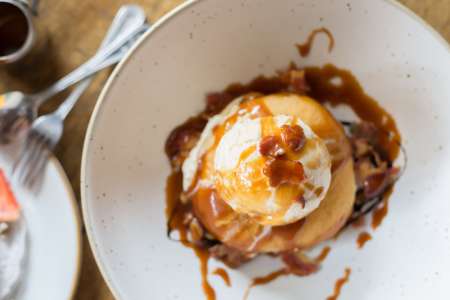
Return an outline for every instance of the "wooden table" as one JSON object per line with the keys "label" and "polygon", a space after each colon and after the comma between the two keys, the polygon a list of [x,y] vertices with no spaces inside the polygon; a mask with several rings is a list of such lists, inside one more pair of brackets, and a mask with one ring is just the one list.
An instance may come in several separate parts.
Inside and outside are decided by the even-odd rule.
{"label": "wooden table", "polygon": [[[123,0],[67,0],[63,1],[55,0],[42,0],[39,17],[37,21],[39,29],[42,34],[37,48],[32,54],[19,64],[6,67],[0,67],[0,92],[17,89],[30,92],[38,90],[70,71],[84,61],[95,52],[110,22],[120,5],[131,2]],[[81,155],[83,140],[88,121],[101,88],[108,74],[104,73],[97,77],[92,85],[84,95],[67,120],[65,135],[56,153],[69,177],[75,192],[79,199],[79,183]],[[83,260],[79,285],[74,299],[81,300],[106,300],[113,299],[98,270],[84,232],[83,233]],[[428,22],[450,42],[450,0],[400,0]],[[154,21],[183,1],[181,0],[132,0],[145,8],[150,20]],[[46,112],[54,109],[59,101],[54,101],[41,110]]]}

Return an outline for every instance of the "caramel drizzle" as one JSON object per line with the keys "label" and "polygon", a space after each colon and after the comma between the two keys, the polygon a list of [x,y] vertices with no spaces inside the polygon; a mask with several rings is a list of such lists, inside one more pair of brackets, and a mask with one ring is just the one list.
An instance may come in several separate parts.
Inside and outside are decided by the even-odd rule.
{"label": "caramel drizzle", "polygon": [[330,252],[331,250],[332,249],[328,246],[327,246],[323,248],[320,253],[314,260],[315,262],[320,263],[324,261]]}
{"label": "caramel drizzle", "polygon": [[385,193],[383,196],[383,199],[381,207],[379,207],[373,212],[372,219],[372,223],[371,225],[373,229],[375,229],[379,227],[383,221],[386,216],[387,216],[389,204],[389,198],[393,191],[393,187],[391,186]]}
{"label": "caramel drizzle", "polygon": [[197,257],[199,258],[202,284],[203,290],[208,300],[215,300],[216,296],[215,292],[208,280],[208,263],[210,256],[207,249],[202,249],[189,242],[188,237],[188,229],[184,222],[184,217],[187,211],[191,209],[189,205],[185,205],[180,201],[180,197],[182,190],[182,176],[181,172],[175,172],[168,177],[166,187],[166,216],[169,224],[167,225],[169,238],[173,240],[170,235],[172,230],[177,230],[179,234],[179,238],[177,241],[181,242],[186,247],[192,249]]}
{"label": "caramel drizzle", "polygon": [[[400,151],[401,137],[393,117],[386,111],[371,97],[365,93],[361,85],[350,71],[344,69],[340,69],[330,64],[328,64],[323,67],[305,67],[306,79],[311,88],[309,95],[313,98],[322,103],[330,103],[333,107],[340,104],[349,105],[361,120],[372,122],[380,131],[379,137],[381,145],[392,162],[396,159]],[[335,79],[339,79],[340,84],[333,83]]]}
{"label": "caramel drizzle", "polygon": [[247,300],[249,295],[252,288],[259,285],[264,285],[269,283],[273,281],[282,276],[285,276],[290,274],[290,273],[286,268],[282,268],[282,269],[277,270],[268,274],[264,276],[254,278],[251,283],[246,290],[244,295],[243,300]]}
{"label": "caramel drizzle", "polygon": [[339,296],[341,292],[342,288],[349,280],[350,274],[351,274],[351,270],[350,268],[346,268],[345,271],[345,273],[343,277],[338,279],[335,284],[334,291],[333,295],[330,296],[326,299],[329,300],[336,300]]}
{"label": "caramel drizzle", "polygon": [[298,44],[296,45],[299,53],[301,57],[305,57],[309,55],[310,51],[311,51],[312,45],[317,34],[322,33],[324,33],[328,38],[329,39],[328,52],[330,52],[333,50],[335,43],[334,38],[332,34],[327,28],[323,27],[322,27],[312,31],[309,35],[306,41],[302,44]]}
{"label": "caramel drizzle", "polygon": [[[269,283],[283,276],[289,275],[291,274],[288,269],[285,266],[284,268],[274,271],[264,276],[254,278],[251,283],[248,287],[244,295],[244,300],[246,300],[247,299],[252,288],[259,285],[264,285]],[[319,263],[323,262],[329,254],[331,250],[330,246],[325,246],[321,251],[318,256],[314,259],[314,262]]]}
{"label": "caramel drizzle", "polygon": [[361,249],[368,241],[372,239],[372,236],[367,232],[362,232],[358,235],[357,242],[358,248]]}
{"label": "caramel drizzle", "polygon": [[224,282],[228,287],[231,287],[231,281],[229,276],[225,269],[221,268],[216,268],[213,272],[213,274],[219,276]]}

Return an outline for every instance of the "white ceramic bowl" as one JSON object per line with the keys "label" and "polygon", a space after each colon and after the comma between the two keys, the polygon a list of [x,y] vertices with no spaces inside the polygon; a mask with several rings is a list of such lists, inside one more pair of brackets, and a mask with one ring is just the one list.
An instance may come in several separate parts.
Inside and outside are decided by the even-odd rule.
{"label": "white ceramic bowl", "polygon": [[[118,299],[202,299],[199,264],[192,251],[166,239],[164,185],[170,169],[162,147],[172,128],[203,108],[205,92],[220,90],[230,83],[247,81],[262,73],[269,74],[293,61],[301,65],[322,65],[329,62],[352,71],[371,95],[394,116],[401,131],[409,158],[408,170],[396,187],[391,200],[389,215],[363,250],[357,250],[355,240],[357,232],[350,231],[332,245],[332,251],[320,272],[307,278],[287,277],[252,291],[249,299],[324,299],[332,293],[335,279],[342,276],[345,266],[353,269],[349,283],[343,288],[342,299],[450,299],[450,241],[449,237],[450,219],[450,141],[450,56],[448,44],[429,27],[404,8],[394,2],[379,0],[293,0],[275,1],[253,0],[203,0],[184,4],[159,21],[112,75],[100,98],[91,121],[85,144],[82,172],[82,191],[84,216],[90,241],[102,273]],[[231,271],[232,288],[228,288],[215,276],[209,277],[220,299],[240,299],[251,277],[273,271],[276,263],[264,257],[236,271]],[[319,35],[311,55],[306,59],[300,59],[293,44],[306,40],[309,31],[322,26],[329,28],[337,41],[332,54],[326,52],[327,39]],[[210,269],[221,263],[211,261]]]}

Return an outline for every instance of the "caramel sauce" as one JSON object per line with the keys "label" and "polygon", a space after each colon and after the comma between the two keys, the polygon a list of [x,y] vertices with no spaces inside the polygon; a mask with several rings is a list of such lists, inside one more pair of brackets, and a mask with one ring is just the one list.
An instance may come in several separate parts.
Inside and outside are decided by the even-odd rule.
{"label": "caramel sauce", "polygon": [[253,145],[249,147],[242,152],[239,159],[241,161],[243,161],[249,157],[252,153],[256,151],[256,147],[257,146]]}
{"label": "caramel sauce", "polygon": [[[391,161],[394,161],[398,154],[400,149],[399,145],[401,141],[401,137],[393,117],[386,111],[371,97],[365,93],[362,87],[351,72],[343,69],[338,68],[330,64],[328,64],[321,68],[317,67],[309,67],[305,69],[307,82],[311,87],[310,96],[322,103],[329,103],[334,106],[341,104],[347,105],[364,121],[372,122],[381,132],[379,136],[380,143]],[[334,80],[339,80],[340,84],[333,83]]]}
{"label": "caramel sauce", "polygon": [[208,262],[210,257],[209,252],[207,249],[202,249],[198,247],[190,247],[192,248],[199,259],[200,263],[201,277],[202,283],[202,287],[207,300],[214,300],[216,299],[216,295],[215,291],[212,287],[208,280]]}
{"label": "caramel sauce", "polygon": [[273,281],[282,276],[288,275],[290,274],[288,270],[284,268],[278,270],[268,274],[264,276],[254,278],[249,286],[246,291],[243,298],[245,300],[247,299],[252,288],[259,285],[264,285],[269,283]]}
{"label": "caramel sauce", "polygon": [[351,273],[351,269],[350,268],[346,268],[345,271],[345,273],[343,277],[338,279],[335,284],[334,291],[333,295],[328,297],[327,300],[336,300],[339,296],[341,292],[342,287],[348,282]]}
{"label": "caramel sauce", "polygon": [[322,33],[326,34],[329,40],[328,52],[330,52],[333,50],[335,41],[333,36],[331,32],[326,28],[322,27],[314,30],[310,33],[305,43],[296,45],[299,53],[301,57],[305,57],[309,55],[312,46],[315,38],[317,34]]}
{"label": "caramel sauce", "polygon": [[357,242],[358,248],[361,249],[368,241],[372,239],[372,236],[367,232],[362,232],[358,235]]}
{"label": "caramel sauce", "polygon": [[214,270],[213,274],[219,276],[229,288],[231,285],[230,277],[229,276],[225,269],[221,268],[218,268]]}
{"label": "caramel sauce", "polygon": [[166,209],[165,211],[167,220],[172,221],[172,216],[179,203],[179,197],[182,192],[182,172],[175,172],[170,174],[166,182]]}
{"label": "caramel sauce", "polygon": [[382,206],[377,208],[373,213],[372,218],[372,223],[371,225],[373,229],[375,229],[379,227],[384,219],[387,215],[388,211],[389,198],[393,191],[393,187],[391,187],[384,193],[383,198]]}
{"label": "caramel sauce", "polygon": [[324,261],[330,252],[331,250],[332,249],[328,246],[327,246],[323,248],[320,253],[314,260],[315,262],[320,263]]}
{"label": "caramel sauce", "polygon": [[[271,112],[265,103],[260,99],[254,99],[250,97],[248,99],[244,99],[240,104],[240,109],[244,109],[245,111],[250,112],[255,108],[257,108],[255,117],[261,117],[272,116]],[[247,100],[252,100],[254,101],[249,101]],[[260,95],[259,93],[256,95]]]}
{"label": "caramel sauce", "polygon": [[263,137],[272,136],[280,136],[280,131],[276,124],[275,120],[272,118],[262,118],[260,122],[261,130],[261,134]]}
{"label": "caramel sauce", "polygon": [[170,230],[177,230],[179,234],[179,241],[186,247],[191,248],[199,259],[200,263],[200,268],[202,281],[202,285],[205,295],[208,300],[215,300],[216,296],[214,290],[208,281],[208,261],[210,256],[207,249],[201,249],[188,241],[188,236],[187,227],[184,223],[184,218],[187,212],[191,211],[190,205],[185,205],[180,201],[180,197],[182,190],[182,174],[179,172],[175,172],[168,177],[166,185],[166,216],[168,221],[169,237],[170,235]]}

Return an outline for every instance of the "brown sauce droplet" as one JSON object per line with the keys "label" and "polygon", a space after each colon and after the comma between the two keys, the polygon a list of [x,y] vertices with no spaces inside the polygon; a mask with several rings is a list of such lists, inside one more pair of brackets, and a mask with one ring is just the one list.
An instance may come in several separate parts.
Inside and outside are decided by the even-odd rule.
{"label": "brown sauce droplet", "polygon": [[249,286],[246,291],[243,299],[245,300],[247,299],[252,288],[259,285],[264,285],[269,283],[273,281],[282,276],[289,275],[290,273],[284,268],[283,268],[268,274],[264,276],[254,278]]}
{"label": "brown sauce droplet", "polygon": [[379,227],[386,216],[388,212],[389,200],[389,198],[393,190],[393,187],[390,187],[385,193],[383,196],[382,206],[377,208],[373,213],[372,218],[372,228],[375,229]]}
{"label": "brown sauce droplet", "polygon": [[367,232],[362,232],[358,235],[357,242],[358,248],[361,249],[368,241],[372,239],[372,236]]}
{"label": "brown sauce droplet", "polygon": [[0,3],[0,56],[5,56],[13,53],[19,50],[24,44],[28,35],[28,25],[27,20],[21,10],[15,6],[11,4],[7,3]]}
{"label": "brown sauce droplet", "polygon": [[308,37],[306,42],[302,44],[298,44],[296,45],[299,53],[301,57],[305,57],[309,55],[312,46],[316,35],[320,33],[324,33],[328,37],[329,41],[328,51],[330,52],[333,50],[335,42],[332,33],[326,28],[322,27],[314,30],[310,33]]}
{"label": "brown sauce droplet", "polygon": [[214,270],[213,274],[217,275],[217,276],[221,277],[225,284],[229,287],[231,286],[231,283],[230,278],[228,274],[225,269],[221,268],[218,268]]}
{"label": "brown sauce droplet", "polygon": [[325,246],[327,247],[324,247],[320,253],[314,260],[318,263],[320,263],[324,261],[328,255],[330,253],[331,249],[329,246]]}
{"label": "brown sauce droplet", "polygon": [[341,292],[342,287],[348,282],[351,273],[351,269],[350,268],[346,268],[345,271],[345,273],[343,277],[338,279],[335,284],[334,291],[333,295],[328,297],[327,300],[336,300],[339,296]]}

